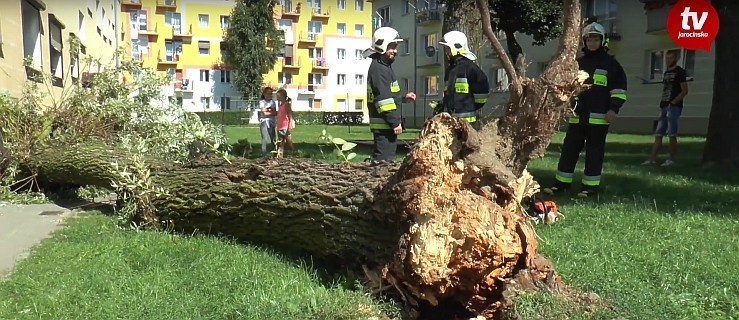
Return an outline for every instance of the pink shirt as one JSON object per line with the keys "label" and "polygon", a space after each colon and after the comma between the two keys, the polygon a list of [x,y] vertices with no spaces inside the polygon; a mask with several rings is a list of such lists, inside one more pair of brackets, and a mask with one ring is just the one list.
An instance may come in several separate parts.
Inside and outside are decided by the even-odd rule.
{"label": "pink shirt", "polygon": [[292,129],[290,125],[291,121],[290,115],[291,111],[291,105],[286,101],[281,102],[277,112],[277,125],[276,123],[277,130],[288,130]]}

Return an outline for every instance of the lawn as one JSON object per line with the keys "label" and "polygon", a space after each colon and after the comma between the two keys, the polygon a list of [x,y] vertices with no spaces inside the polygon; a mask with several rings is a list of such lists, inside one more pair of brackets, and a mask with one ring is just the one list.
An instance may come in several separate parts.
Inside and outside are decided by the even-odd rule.
{"label": "lawn", "polygon": [[[542,294],[520,297],[516,313],[528,319],[739,319],[739,179],[737,174],[701,169],[698,163],[704,141],[698,137],[682,138],[678,163],[675,167],[641,166],[652,140],[649,136],[613,134],[609,136],[603,181],[604,189],[600,198],[581,200],[569,195],[555,198],[566,217],[555,225],[537,225],[541,251],[552,260],[565,282],[583,291],[593,291],[610,305],[590,312]],[[108,216],[93,215],[72,221],[71,226],[40,246],[30,258],[21,263],[10,280],[0,283],[0,318],[21,319],[101,318],[182,319],[208,318],[231,319],[358,319],[360,310],[391,309],[388,305],[371,299],[355,288],[353,279],[333,278],[338,286],[291,260],[252,246],[238,245],[204,237],[172,239],[169,235],[116,229]],[[545,158],[532,161],[530,169],[543,185],[552,182],[562,136],[557,134]],[[309,156],[321,158],[311,146],[323,128],[319,126],[299,126],[293,136]],[[328,133],[349,140],[367,140],[371,137],[365,127],[329,127]],[[226,127],[231,142],[247,137],[258,152],[259,132],[254,127]],[[419,134],[411,132],[403,137],[410,140]],[[582,157],[577,172],[582,170]]]}

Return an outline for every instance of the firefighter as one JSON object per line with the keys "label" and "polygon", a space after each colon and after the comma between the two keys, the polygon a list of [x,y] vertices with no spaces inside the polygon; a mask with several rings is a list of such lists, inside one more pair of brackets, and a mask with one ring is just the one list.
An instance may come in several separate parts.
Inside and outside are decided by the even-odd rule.
{"label": "firefighter", "polygon": [[585,147],[585,166],[578,197],[587,197],[597,195],[601,184],[601,175],[604,158],[606,137],[609,129],[609,125],[614,122],[622,106],[626,102],[627,80],[624,70],[618,61],[612,55],[608,54],[608,39],[603,26],[595,21],[591,21],[584,27],[582,35],[583,47],[583,54],[576,59],[580,70],[588,73],[589,78],[584,82],[592,86],[574,98],[574,115],[569,118],[569,123],[562,147],[554,185],[541,191],[552,195],[569,190],[573,181],[574,170],[581,151]]}
{"label": "firefighter", "polygon": [[374,137],[374,150],[371,160],[376,161],[393,162],[397,148],[397,136],[402,133],[401,115],[397,107],[400,102],[413,102],[416,97],[415,93],[409,92],[401,99],[400,88],[392,67],[397,51],[397,43],[401,42],[398,31],[389,27],[381,27],[374,32],[371,47],[365,50],[364,56],[372,59],[368,72],[367,91],[367,99],[372,103],[368,108],[370,127]]}
{"label": "firefighter", "polygon": [[443,41],[438,43],[444,46],[445,55],[449,64],[445,72],[445,87],[441,108],[437,108],[436,112],[447,112],[460,119],[467,121],[474,127],[478,128],[478,120],[479,112],[487,100],[490,88],[487,76],[478,65],[474,62],[478,57],[470,50],[466,34],[459,31],[450,31],[443,35]]}

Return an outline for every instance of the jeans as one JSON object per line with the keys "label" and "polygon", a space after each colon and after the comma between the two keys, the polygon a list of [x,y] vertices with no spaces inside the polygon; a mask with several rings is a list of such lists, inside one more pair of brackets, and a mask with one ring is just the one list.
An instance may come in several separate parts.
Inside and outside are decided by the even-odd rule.
{"label": "jeans", "polygon": [[261,118],[260,120],[261,146],[261,150],[263,154],[267,154],[267,137],[269,137],[270,141],[273,146],[275,145],[276,135],[275,131],[276,127],[276,122],[274,118]]}
{"label": "jeans", "polygon": [[674,137],[677,136],[678,128],[678,121],[681,115],[682,107],[669,106],[661,108],[660,114],[655,132],[655,136],[662,137],[666,135],[670,137]]}

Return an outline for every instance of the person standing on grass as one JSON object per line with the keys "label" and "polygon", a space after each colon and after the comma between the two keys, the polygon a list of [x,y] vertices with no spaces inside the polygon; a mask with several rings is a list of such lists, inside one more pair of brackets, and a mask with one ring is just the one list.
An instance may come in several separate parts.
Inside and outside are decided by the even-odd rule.
{"label": "person standing on grass", "polygon": [[589,197],[598,195],[601,183],[601,175],[605,153],[605,145],[609,127],[616,119],[619,111],[627,99],[627,79],[624,69],[616,59],[606,51],[608,40],[604,27],[592,19],[584,28],[582,33],[583,55],[577,58],[579,69],[588,73],[589,77],[584,82],[592,86],[574,98],[574,109],[575,115],[570,118],[568,128],[563,143],[555,177],[556,181],[551,187],[542,189],[543,193],[552,194],[568,191],[573,181],[574,172],[581,150],[585,148],[585,163],[584,174],[582,178],[582,188],[576,196],[581,197]]}
{"label": "person standing on grass", "polygon": [[291,103],[291,99],[288,97],[285,89],[281,88],[276,91],[276,96],[279,106],[277,113],[277,131],[279,138],[278,154],[285,150],[283,149],[286,143],[291,152],[295,153],[295,149],[291,137],[291,133],[295,126],[295,122],[293,117],[293,113]]}
{"label": "person standing on grass", "polygon": [[373,33],[372,46],[364,51],[363,56],[371,58],[372,60],[368,70],[367,93],[367,100],[372,103],[368,109],[370,125],[374,140],[374,149],[372,157],[368,160],[375,162],[393,162],[397,149],[397,138],[403,131],[401,115],[396,106],[402,102],[413,102],[416,96],[414,92],[409,92],[400,100],[400,90],[401,90],[392,67],[397,51],[397,43],[402,41],[397,30],[389,27],[380,27]]}
{"label": "person standing on grass", "polygon": [[261,150],[263,155],[267,153],[267,139],[269,138],[272,146],[274,147],[276,142],[275,125],[275,118],[277,111],[276,103],[273,98],[273,89],[269,87],[265,87],[262,92],[259,103],[260,110],[259,115],[259,122],[261,137]]}
{"label": "person standing on grass", "polygon": [[677,63],[680,57],[678,51],[669,51],[666,56],[667,68],[663,75],[663,89],[660,104],[660,113],[655,132],[655,138],[649,159],[642,163],[642,165],[654,165],[657,161],[657,156],[662,146],[664,134],[668,135],[669,139],[669,148],[668,146],[669,158],[660,166],[670,166],[675,164],[675,158],[677,150],[677,141],[678,123],[683,107],[683,99],[688,94],[687,75],[686,70],[679,66]]}

